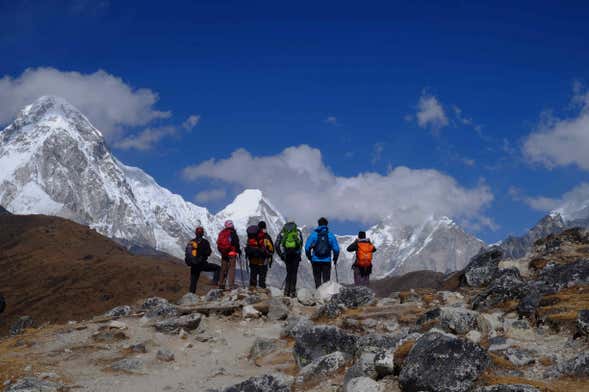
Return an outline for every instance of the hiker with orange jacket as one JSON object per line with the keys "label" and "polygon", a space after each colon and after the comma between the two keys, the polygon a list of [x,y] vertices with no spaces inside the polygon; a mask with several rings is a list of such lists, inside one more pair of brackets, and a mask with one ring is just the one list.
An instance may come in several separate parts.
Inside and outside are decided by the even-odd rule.
{"label": "hiker with orange jacket", "polygon": [[369,277],[372,272],[372,266],[373,254],[377,250],[367,237],[366,239],[366,234],[363,230],[358,233],[358,238],[346,248],[348,252],[356,252],[355,262],[352,267],[354,274],[354,284],[357,286],[364,286],[368,287],[369,283]]}
{"label": "hiker with orange jacket", "polygon": [[237,256],[241,255],[240,242],[232,221],[228,219],[224,224],[224,229],[219,233],[217,241],[217,248],[221,256],[221,269],[219,283],[219,289],[225,289],[225,284],[227,280],[227,287],[231,289],[235,288],[235,277]]}

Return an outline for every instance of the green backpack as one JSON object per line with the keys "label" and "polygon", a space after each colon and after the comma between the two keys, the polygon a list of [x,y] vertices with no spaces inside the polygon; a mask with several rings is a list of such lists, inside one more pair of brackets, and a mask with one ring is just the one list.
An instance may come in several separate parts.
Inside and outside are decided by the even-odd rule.
{"label": "green backpack", "polygon": [[302,245],[297,226],[294,222],[289,222],[283,227],[282,234],[282,239],[281,244],[283,248],[287,251],[299,251]]}

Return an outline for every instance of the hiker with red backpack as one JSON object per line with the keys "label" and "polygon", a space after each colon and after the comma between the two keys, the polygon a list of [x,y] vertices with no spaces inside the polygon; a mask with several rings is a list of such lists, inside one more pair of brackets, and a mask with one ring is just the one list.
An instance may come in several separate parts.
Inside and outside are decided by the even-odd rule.
{"label": "hiker with red backpack", "polygon": [[372,266],[373,254],[377,250],[367,237],[366,239],[366,234],[363,230],[358,233],[358,238],[346,248],[348,252],[356,252],[355,262],[352,267],[354,274],[354,284],[357,286],[364,286],[368,287],[369,283],[369,277],[372,272]]}
{"label": "hiker with red backpack", "polygon": [[322,284],[330,280],[331,274],[331,268],[332,254],[334,266],[337,268],[337,261],[339,257],[340,249],[337,241],[334,235],[328,229],[328,222],[326,218],[322,217],[318,220],[318,226],[308,238],[305,247],[306,258],[311,261],[316,288]]}
{"label": "hiker with red backpack", "polygon": [[224,224],[224,229],[219,233],[217,241],[217,248],[221,256],[221,269],[219,283],[219,289],[225,289],[227,280],[227,287],[231,289],[235,288],[235,277],[237,256],[241,255],[240,242],[232,221],[228,219]]}
{"label": "hiker with red backpack", "polygon": [[250,272],[250,288],[255,288],[259,286],[261,288],[266,288],[266,277],[269,265],[271,265],[271,259],[274,252],[274,247],[272,242],[265,230],[266,225],[263,221],[256,225],[249,226],[247,230],[247,243],[245,249],[246,256],[249,262]]}
{"label": "hiker with red backpack", "polygon": [[276,249],[279,256],[285,264],[287,273],[285,281],[284,296],[293,298],[297,295],[296,291],[297,277],[299,265],[301,258],[303,243],[303,238],[302,233],[298,228],[295,222],[287,222],[283,227],[276,240]]}
{"label": "hiker with red backpack", "polygon": [[220,267],[216,264],[207,262],[208,258],[212,253],[209,241],[204,236],[204,228],[199,226],[195,230],[195,237],[187,245],[185,251],[185,263],[191,268],[190,277],[190,292],[195,294],[200,273],[204,271],[214,273],[213,283],[216,284],[219,280]]}

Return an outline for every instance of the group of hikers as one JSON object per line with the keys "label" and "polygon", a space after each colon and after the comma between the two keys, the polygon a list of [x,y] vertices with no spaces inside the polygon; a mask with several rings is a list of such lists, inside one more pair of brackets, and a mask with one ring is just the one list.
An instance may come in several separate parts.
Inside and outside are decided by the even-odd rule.
{"label": "group of hikers", "polygon": [[[284,296],[296,297],[297,275],[303,252],[311,264],[316,288],[331,280],[332,261],[336,268],[340,250],[336,237],[329,231],[327,218],[321,217],[318,221],[318,226],[304,242],[302,232],[295,222],[286,222],[274,242],[267,232],[267,226],[264,220],[247,228],[247,241],[243,250],[247,262],[246,266],[249,270],[249,287],[254,288],[266,288],[266,278],[268,269],[272,267],[274,254],[277,254],[286,266],[286,277],[284,283]],[[185,262],[191,268],[190,277],[190,292],[195,293],[201,272],[213,272],[213,283],[221,289],[234,289],[238,260],[242,260],[242,251],[239,237],[232,221],[227,220],[217,238],[216,245],[221,257],[221,266],[207,261],[212,253],[211,245],[205,237],[204,228],[200,226],[195,229],[195,237],[186,245]],[[373,253],[377,251],[364,232],[360,231],[357,238],[346,250],[355,253],[355,261],[353,265],[354,281],[356,285],[368,286],[372,267]],[[240,273],[244,274],[244,268],[240,265]]]}

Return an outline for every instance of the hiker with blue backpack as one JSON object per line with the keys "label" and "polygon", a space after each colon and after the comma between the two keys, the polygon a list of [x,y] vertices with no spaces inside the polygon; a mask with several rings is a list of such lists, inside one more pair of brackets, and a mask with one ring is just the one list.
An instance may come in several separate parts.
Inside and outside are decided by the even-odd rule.
{"label": "hiker with blue backpack", "polygon": [[298,228],[295,222],[287,222],[283,227],[276,240],[276,250],[280,258],[285,264],[287,272],[285,282],[284,295],[292,298],[296,297],[296,289],[298,269],[301,258],[303,243],[303,238],[302,233]]}
{"label": "hiker with blue backpack", "polygon": [[316,289],[322,284],[330,280],[331,274],[331,268],[332,254],[334,266],[337,268],[337,262],[340,251],[338,243],[334,235],[328,230],[328,222],[326,218],[322,217],[318,220],[318,226],[307,239],[305,246],[305,251],[307,259],[311,261]]}

